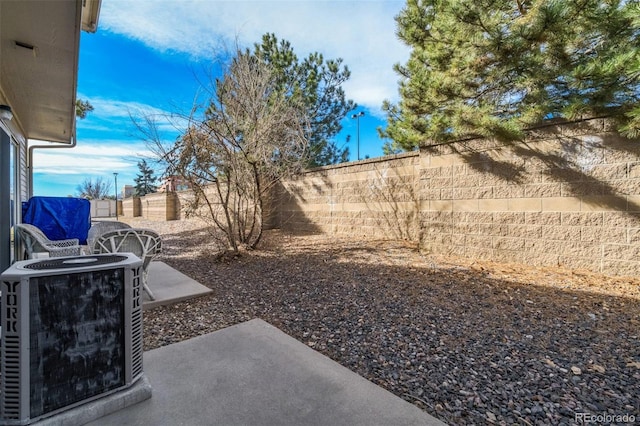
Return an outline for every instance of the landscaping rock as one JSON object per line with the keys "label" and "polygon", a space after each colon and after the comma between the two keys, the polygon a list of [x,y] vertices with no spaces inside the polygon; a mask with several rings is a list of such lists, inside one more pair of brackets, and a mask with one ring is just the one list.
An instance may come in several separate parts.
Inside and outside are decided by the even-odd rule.
{"label": "landscaping rock", "polygon": [[160,223],[139,221],[142,226],[158,230],[163,235],[164,251],[161,260],[214,290],[212,295],[144,312],[145,350],[155,348],[259,317],[352,370],[452,425],[487,424],[574,425],[576,412],[640,415],[640,321],[640,287],[638,279],[605,277],[594,273],[422,255],[412,244],[400,241],[377,241],[319,236],[289,236],[273,230],[265,234],[262,248],[233,257],[214,257],[218,249],[210,233],[186,221]]}

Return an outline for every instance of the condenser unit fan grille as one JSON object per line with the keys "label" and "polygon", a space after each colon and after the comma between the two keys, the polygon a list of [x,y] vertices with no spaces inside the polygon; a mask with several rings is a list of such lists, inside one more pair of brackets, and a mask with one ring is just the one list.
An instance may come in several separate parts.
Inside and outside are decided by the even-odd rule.
{"label": "condenser unit fan grille", "polygon": [[76,268],[86,266],[93,266],[106,265],[123,261],[127,259],[127,256],[117,255],[109,255],[105,256],[95,257],[89,256],[85,256],[70,258],[52,258],[32,263],[25,265],[25,268],[36,270],[48,270],[55,269]]}

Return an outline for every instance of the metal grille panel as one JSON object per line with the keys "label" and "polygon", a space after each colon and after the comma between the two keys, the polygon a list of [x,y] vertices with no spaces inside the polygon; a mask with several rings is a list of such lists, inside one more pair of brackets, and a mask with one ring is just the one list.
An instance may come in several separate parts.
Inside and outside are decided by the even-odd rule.
{"label": "metal grille panel", "polygon": [[11,282],[3,281],[2,285],[3,299],[2,347],[0,351],[0,355],[3,361],[1,370],[2,380],[0,387],[0,400],[1,408],[4,418],[8,420],[19,420],[21,413],[21,397],[22,391],[21,387],[20,364],[21,347],[20,332],[21,325],[20,321],[21,317],[18,311],[19,307],[21,286],[19,281],[15,281]]}
{"label": "metal grille panel", "polygon": [[132,337],[132,353],[131,357],[132,371],[132,379],[134,380],[143,373],[143,320],[142,297],[141,268],[135,268],[133,271],[134,275],[133,284],[132,313],[131,323]]}
{"label": "metal grille panel", "polygon": [[5,339],[5,344],[2,351],[2,356],[4,360],[2,372],[2,388],[0,392],[2,393],[2,411],[6,419],[14,419],[16,420],[20,418],[20,371],[19,352],[20,340],[19,336],[7,336]]}
{"label": "metal grille panel", "polygon": [[104,265],[120,262],[127,259],[127,256],[117,255],[110,255],[106,256],[95,257],[89,256],[83,256],[71,258],[52,258],[32,263],[25,265],[25,268],[36,270],[43,270],[62,269],[84,267]]}

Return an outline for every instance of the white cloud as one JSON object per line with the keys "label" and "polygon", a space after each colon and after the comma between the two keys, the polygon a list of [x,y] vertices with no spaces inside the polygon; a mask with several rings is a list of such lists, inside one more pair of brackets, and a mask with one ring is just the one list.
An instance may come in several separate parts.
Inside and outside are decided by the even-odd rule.
{"label": "white cloud", "polygon": [[[257,0],[253,1],[189,0],[102,0],[99,27],[100,32],[112,32],[141,42],[159,52],[179,52],[192,56],[195,60],[215,58],[225,49],[232,49],[236,42],[245,47],[251,47],[266,33],[273,33],[280,39],[288,40],[299,57],[318,51],[327,59],[342,58],[352,74],[344,87],[348,97],[369,110],[369,114],[382,118],[380,107],[384,98],[397,102],[398,77],[392,68],[395,63],[406,63],[410,50],[395,37],[396,26],[394,18],[405,4],[405,0]],[[34,165],[34,179],[64,181],[66,174],[79,183],[85,177],[112,177],[113,172],[119,172],[118,182],[131,183],[137,172],[136,164],[139,159],[151,155],[142,141],[137,136],[129,114],[139,117],[150,115],[156,118],[159,131],[171,141],[187,123],[184,118],[172,117],[169,111],[145,103],[123,101],[125,95],[107,93],[102,96],[119,96],[120,100],[79,95],[81,99],[89,100],[95,109],[84,119],[77,122],[78,147],[71,149],[51,149],[35,150]]]}
{"label": "white cloud", "polygon": [[164,123],[173,123],[184,122],[183,117],[178,116],[172,111],[162,109],[152,105],[133,101],[123,101],[115,99],[95,98],[88,98],[94,108],[88,117],[94,116],[98,118],[107,119],[112,119],[125,120],[131,123],[131,117],[139,117],[148,115],[156,118]]}
{"label": "white cloud", "polygon": [[78,97],[88,100],[94,108],[87,116],[85,120],[78,120],[77,125],[78,129],[100,131],[113,131],[113,124],[117,123],[120,129],[125,128],[133,129],[135,127],[132,121],[132,116],[137,122],[146,117],[150,117],[155,121],[159,131],[173,133],[187,128],[188,121],[187,118],[180,116],[170,111],[164,110],[151,105],[133,101],[123,101],[115,99],[110,99],[82,96]]}
{"label": "white cloud", "polygon": [[[170,112],[142,103],[90,97],[79,95],[83,99],[89,100],[95,109],[86,118],[77,122],[77,145],[74,147],[35,149],[33,161],[34,169],[34,191],[42,191],[42,195],[56,194],[63,196],[74,193],[77,185],[85,179],[94,179],[100,177],[109,181],[113,178],[113,173],[118,173],[118,181],[122,184],[132,184],[138,172],[137,163],[142,159],[146,159],[151,167],[155,167],[154,154],[140,137],[134,137],[135,130],[129,114],[138,117],[149,115],[156,118],[159,132],[172,140],[177,134],[176,126],[184,126],[186,121],[180,117],[171,118]],[[32,141],[32,145],[55,146],[41,141]],[[164,171],[160,166],[155,169],[155,176],[160,176]],[[48,187],[50,183],[55,183],[55,189]]]}
{"label": "white cloud", "polygon": [[[138,171],[136,165],[142,159],[146,159],[154,168],[154,154],[142,139],[133,137],[134,131],[130,116],[141,117],[146,114],[152,116],[157,120],[158,130],[164,135],[168,135],[168,140],[172,140],[178,133],[175,127],[185,126],[186,120],[180,117],[171,117],[170,112],[139,102],[125,102],[118,100],[88,97],[80,95],[81,99],[86,99],[94,106],[94,110],[86,118],[77,122],[77,144],[74,148],[34,149],[34,180],[38,186],[44,181],[69,182],[79,183],[85,178],[101,177],[107,179],[112,178],[114,172],[119,173],[119,182],[132,183]],[[158,167],[155,176],[160,176],[165,171]],[[33,141],[33,145],[39,145],[40,141]],[[53,146],[47,143],[41,144],[45,146]],[[72,188],[67,191],[74,192]]]}
{"label": "white cloud", "polygon": [[142,158],[149,158],[153,154],[142,144],[123,143],[119,141],[92,141],[79,141],[77,146],[73,148],[55,149],[35,149],[34,154],[34,164],[39,174],[62,175],[78,175],[93,176],[110,175],[115,172],[125,172],[130,173],[130,169]]}
{"label": "white cloud", "polygon": [[99,117],[122,118],[129,118],[130,113],[135,113],[138,111],[144,111],[153,114],[161,115],[162,114],[167,114],[167,112],[149,105],[136,102],[126,102],[112,99],[94,98],[90,98],[89,101],[94,107],[94,111],[90,114],[94,114]]}
{"label": "white cloud", "polygon": [[299,58],[316,51],[321,53],[328,59],[341,57],[352,72],[351,80],[345,86],[348,97],[373,111],[379,110],[383,99],[397,100],[397,77],[392,68],[394,64],[406,62],[410,51],[395,37],[396,25],[394,19],[406,2],[400,0],[382,1],[365,1],[361,0],[339,1],[302,0],[290,1],[226,1],[210,0],[198,1],[178,0],[144,1],[103,0],[99,27],[138,40],[156,50],[185,52],[197,58],[210,57],[219,52],[222,46],[233,46],[236,40],[243,46],[250,46],[259,41],[264,33],[275,33],[278,38],[290,41]]}
{"label": "white cloud", "polygon": [[79,140],[77,147],[65,149],[35,149],[34,154],[34,195],[53,195],[64,196],[76,193],[77,186],[86,179],[93,180],[100,178],[107,182],[114,182],[114,173],[118,173],[117,179],[119,188],[127,184],[132,185],[139,172],[136,164],[143,158],[147,159],[149,164],[154,170],[155,177],[160,177],[164,171],[161,167],[157,167],[152,160],[153,156],[143,143],[124,142],[120,140]]}

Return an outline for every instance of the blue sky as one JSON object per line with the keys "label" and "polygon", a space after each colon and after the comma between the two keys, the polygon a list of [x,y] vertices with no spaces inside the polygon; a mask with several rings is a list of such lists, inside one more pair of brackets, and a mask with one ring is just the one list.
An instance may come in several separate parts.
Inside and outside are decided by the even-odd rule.
{"label": "blue sky", "polygon": [[[299,58],[318,51],[328,59],[341,57],[352,72],[351,79],[343,85],[347,96],[359,105],[354,112],[365,111],[365,116],[360,118],[360,158],[382,156],[382,142],[375,129],[386,124],[381,108],[383,100],[398,101],[398,78],[392,68],[395,63],[406,63],[410,51],[396,38],[394,17],[404,5],[404,1],[362,0],[342,1],[296,0],[221,1],[217,0],[140,0],[135,2],[120,0],[103,0],[98,28],[95,34],[83,33],[81,38],[78,84],[78,97],[91,102],[95,109],[86,119],[77,121],[77,148],[34,151],[34,195],[49,196],[75,195],[77,186],[84,180],[101,178],[114,184],[114,173],[118,173],[118,187],[132,183],[138,173],[137,162],[143,158],[149,159],[153,156],[132,123],[130,116],[152,115],[167,118],[173,113],[186,114],[193,106],[206,75],[222,52],[236,45],[251,47],[266,33],[273,33],[280,39],[288,39]],[[351,135],[351,161],[357,158],[357,121],[348,117],[343,122],[343,130],[336,140],[340,145],[345,143],[347,135]],[[159,124],[167,141],[176,139],[183,122],[162,120]],[[164,170],[154,166],[155,176],[161,176]]]}

